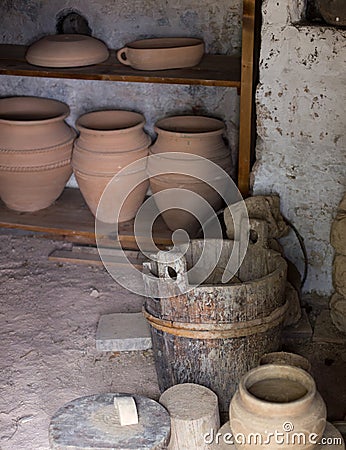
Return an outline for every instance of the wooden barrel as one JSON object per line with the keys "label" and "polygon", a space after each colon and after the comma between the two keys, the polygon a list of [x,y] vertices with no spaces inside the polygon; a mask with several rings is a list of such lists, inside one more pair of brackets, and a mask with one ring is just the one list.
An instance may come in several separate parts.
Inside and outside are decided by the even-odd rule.
{"label": "wooden barrel", "polygon": [[[195,383],[208,387],[218,395],[221,413],[227,413],[231,398],[235,392],[239,380],[249,370],[257,366],[262,355],[279,349],[281,342],[281,329],[288,305],[285,301],[286,263],[279,253],[262,247],[261,241],[250,245],[238,273],[239,282],[221,283],[222,274],[231,254],[234,242],[225,240],[222,244],[222,250],[218,265],[206,282],[181,295],[157,299],[150,295],[150,285],[146,284],[148,296],[144,308],[144,314],[150,324],[156,368],[160,389],[164,391],[175,384],[186,383]],[[187,268],[191,267],[201,254],[203,244],[203,240],[191,240],[189,249],[182,258]],[[144,272],[150,270],[151,275],[169,273],[167,264],[164,260],[144,265]],[[174,268],[179,271],[179,263]]]}

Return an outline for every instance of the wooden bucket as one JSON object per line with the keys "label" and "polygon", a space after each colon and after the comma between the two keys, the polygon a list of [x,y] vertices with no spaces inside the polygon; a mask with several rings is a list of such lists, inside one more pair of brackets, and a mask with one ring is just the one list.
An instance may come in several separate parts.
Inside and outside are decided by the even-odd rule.
{"label": "wooden bucket", "polygon": [[[287,266],[280,254],[265,247],[265,238],[260,235],[256,243],[249,246],[244,259],[237,274],[239,278],[238,282],[221,283],[221,277],[229,259],[235,242],[227,239],[222,242],[222,252],[216,267],[205,283],[181,295],[158,299],[151,295],[151,285],[146,282],[147,297],[144,309],[144,314],[150,324],[155,362],[160,390],[164,391],[175,384],[186,383],[195,383],[208,387],[218,395],[221,413],[227,412],[231,398],[235,392],[240,378],[248,371],[257,366],[262,355],[279,349],[281,342],[281,328],[288,306],[285,300],[285,289]],[[173,264],[168,264],[165,260],[146,263],[143,272],[155,276],[169,276],[173,269],[182,280],[184,276],[180,271],[189,269],[200,257],[204,240],[191,240],[186,254]]]}

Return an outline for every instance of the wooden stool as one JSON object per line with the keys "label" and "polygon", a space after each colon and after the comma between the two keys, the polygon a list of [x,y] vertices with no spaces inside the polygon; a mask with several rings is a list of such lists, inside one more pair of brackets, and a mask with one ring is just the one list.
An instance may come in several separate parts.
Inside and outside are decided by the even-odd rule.
{"label": "wooden stool", "polygon": [[214,428],[215,433],[219,428],[220,424],[218,404],[218,398],[210,389],[196,384],[188,383],[173,386],[162,394],[159,401],[168,411],[171,417],[171,439],[168,446],[169,450],[188,450],[197,449],[199,450],[210,449],[210,446],[206,445],[204,441],[204,436]]}

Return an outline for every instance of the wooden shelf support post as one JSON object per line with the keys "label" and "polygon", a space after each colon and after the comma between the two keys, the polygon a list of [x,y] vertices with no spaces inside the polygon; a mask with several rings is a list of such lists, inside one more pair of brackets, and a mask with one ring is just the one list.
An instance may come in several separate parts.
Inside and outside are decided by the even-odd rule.
{"label": "wooden shelf support post", "polygon": [[249,192],[250,165],[251,163],[251,153],[253,126],[253,116],[254,112],[253,107],[254,73],[254,56],[255,34],[255,20],[256,0],[243,0],[243,17],[242,40],[241,80],[240,113],[239,144],[238,167],[238,187],[243,196],[247,196]]}

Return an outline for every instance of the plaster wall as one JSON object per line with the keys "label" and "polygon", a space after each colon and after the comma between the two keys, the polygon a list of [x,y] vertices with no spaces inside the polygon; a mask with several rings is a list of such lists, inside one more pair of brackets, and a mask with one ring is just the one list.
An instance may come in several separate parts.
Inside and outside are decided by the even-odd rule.
{"label": "plaster wall", "polygon": [[[345,119],[345,98],[346,86],[345,69],[346,51],[345,30],[328,27],[298,25],[304,14],[304,2],[288,0],[264,0],[262,8],[263,19],[260,64],[260,80],[257,91],[258,136],[257,147],[257,161],[252,172],[253,194],[276,193],[280,194],[283,213],[297,228],[303,237],[307,248],[309,261],[309,273],[304,289],[328,295],[332,292],[332,272],[333,250],[330,244],[330,230],[332,221],[345,189],[346,174],[345,167],[346,158]],[[283,240],[287,256],[303,270],[303,259],[296,237],[292,233]]]}
{"label": "plaster wall", "polygon": [[[211,53],[230,54],[240,53],[242,4],[242,0],[205,0],[201,2],[197,0],[179,0],[172,2],[165,0],[120,0],[114,1],[92,0],[88,1],[78,0],[1,0],[0,5],[1,26],[0,35],[0,42],[27,45],[45,35],[55,33],[57,20],[64,11],[75,10],[86,18],[94,36],[101,39],[111,48],[121,48],[125,43],[142,38],[164,36],[191,36],[203,38],[206,44],[206,51]],[[138,111],[145,115],[147,122],[146,130],[154,137],[153,126],[156,120],[169,115],[189,113],[213,116],[224,120],[226,127],[226,136],[230,145],[235,166],[237,158],[239,114],[239,98],[235,89],[197,86],[143,84],[137,83],[119,83],[99,81],[67,80],[3,76],[0,85],[0,96],[27,95],[34,95],[59,99],[70,105],[71,113],[68,122],[73,126],[78,116],[89,111],[107,108],[118,108]],[[74,181],[69,184],[76,185]]]}

